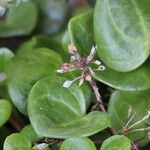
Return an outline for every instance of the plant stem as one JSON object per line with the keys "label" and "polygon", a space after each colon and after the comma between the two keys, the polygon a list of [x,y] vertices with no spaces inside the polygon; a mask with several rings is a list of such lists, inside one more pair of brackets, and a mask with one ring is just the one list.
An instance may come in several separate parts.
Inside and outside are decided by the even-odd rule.
{"label": "plant stem", "polygon": [[19,131],[17,132],[21,131],[22,127],[21,126],[14,117],[11,117],[9,120],[9,122],[13,127],[16,131]]}
{"label": "plant stem", "polygon": [[[97,101],[99,104],[101,111],[107,113],[107,112],[104,106],[103,102],[101,98],[101,96],[98,90],[97,84],[96,84],[95,80],[91,79],[92,80],[88,81],[90,84],[90,85],[92,88],[95,94]],[[109,128],[109,131],[110,135],[115,135],[115,130],[113,128]],[[96,105],[97,107],[97,104]]]}
{"label": "plant stem", "polygon": [[103,102],[101,98],[101,96],[98,90],[96,83],[92,78],[90,82],[89,80],[89,82],[95,94],[97,101],[99,104],[102,112],[107,112],[104,106]]}

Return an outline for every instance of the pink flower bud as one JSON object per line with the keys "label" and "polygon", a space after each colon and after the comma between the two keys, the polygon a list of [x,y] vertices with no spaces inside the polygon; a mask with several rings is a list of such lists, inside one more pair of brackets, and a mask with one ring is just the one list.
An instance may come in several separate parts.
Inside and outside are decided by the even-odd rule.
{"label": "pink flower bud", "polygon": [[69,64],[65,63],[61,65],[61,69],[65,71],[63,72],[66,72],[70,71],[71,68]]}
{"label": "pink flower bud", "polygon": [[77,53],[77,49],[73,44],[69,44],[71,45],[68,45],[68,49],[70,54],[74,54],[73,55]]}

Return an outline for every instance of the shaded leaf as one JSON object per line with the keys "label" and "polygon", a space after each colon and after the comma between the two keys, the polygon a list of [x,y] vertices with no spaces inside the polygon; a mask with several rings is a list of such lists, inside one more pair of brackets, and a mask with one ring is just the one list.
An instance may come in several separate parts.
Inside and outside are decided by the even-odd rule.
{"label": "shaded leaf", "polygon": [[39,48],[41,49],[36,49],[32,50],[32,52],[29,51],[25,53],[16,55],[12,60],[9,67],[8,74],[9,78],[8,87],[9,93],[13,103],[22,113],[27,114],[26,102],[28,94],[32,86],[40,79],[46,76],[54,74],[59,66],[62,62],[62,60],[60,56],[56,53],[51,50],[44,48]]}
{"label": "shaded leaf", "polygon": [[31,144],[30,140],[29,140],[21,134],[17,133],[13,133],[15,134],[12,134],[6,138],[5,142],[4,143],[4,148],[2,149],[7,150],[31,150]]}
{"label": "shaded leaf", "polygon": [[[111,118],[113,126],[119,131],[124,126],[125,126],[132,116],[133,118],[129,124],[128,127],[132,125],[138,121],[142,120],[148,113],[149,110],[150,112],[150,93],[148,89],[148,91],[138,92],[132,92],[116,91],[113,93],[110,99],[108,110],[108,112]],[[128,137],[131,138],[132,141],[139,139],[143,137],[147,134],[149,130],[131,132],[137,129],[139,129],[146,128],[150,126],[150,120],[148,117],[146,120],[130,129],[129,129],[128,133]],[[141,142],[143,142],[142,144],[146,143],[148,141],[144,140]],[[134,114],[134,118],[133,116]]]}
{"label": "shaded leaf", "polygon": [[68,26],[69,30],[69,33],[71,41],[84,56],[87,56],[90,52],[91,49],[94,44],[93,33],[93,14],[92,10],[75,17],[71,19]]}
{"label": "shaded leaf", "polygon": [[72,138],[65,140],[61,145],[60,150],[80,150],[78,149],[85,150],[96,150],[96,148],[93,142],[91,141],[87,138]]}
{"label": "shaded leaf", "polygon": [[116,136],[109,137],[109,138],[105,140],[100,149],[101,150],[130,150],[131,146],[131,142],[130,139],[127,138],[127,137],[120,135],[114,135]]}
{"label": "shaded leaf", "polygon": [[61,45],[56,39],[48,37],[48,36],[39,35],[37,36],[31,37],[33,38],[23,43],[19,48],[17,53],[22,53],[23,55],[23,51],[25,53],[28,51],[32,52],[32,49],[43,48],[48,48],[53,50],[57,52],[64,58],[66,58],[66,53],[61,46]]}
{"label": "shaded leaf", "polygon": [[2,100],[4,99],[0,100],[0,127],[7,122],[11,115],[12,110],[12,106],[10,102],[6,100]]}
{"label": "shaded leaf", "polygon": [[13,7],[9,8],[9,10],[6,15],[6,18],[0,22],[0,37],[10,37],[14,36],[29,35],[31,33],[35,26],[37,19],[37,10],[34,4],[30,1],[28,2],[24,2],[17,6],[19,7]]}
{"label": "shaded leaf", "polygon": [[37,30],[45,34],[50,35],[54,34],[58,32],[63,28],[69,17],[69,12],[68,3],[66,1],[46,0],[43,1],[39,0],[34,0],[35,4],[36,3],[39,10],[39,19],[38,28]]}
{"label": "shaded leaf", "polygon": [[14,55],[9,49],[5,48],[0,48],[0,73],[3,72],[7,71],[6,70],[6,66],[9,64],[7,64],[8,62]]}
{"label": "shaded leaf", "polygon": [[97,71],[95,75],[93,77],[98,80],[102,82],[107,85],[116,89],[128,91],[138,91],[145,90],[150,88],[150,68],[149,70],[150,64],[150,60],[149,60],[142,65],[142,66],[137,69],[130,72],[123,73],[114,71],[108,68],[107,68],[103,71]]}
{"label": "shaded leaf", "polygon": [[21,135],[22,133],[26,138],[32,142],[37,142],[42,139],[42,137],[38,135],[37,134],[34,130],[32,126],[30,125],[25,126],[21,131]]}

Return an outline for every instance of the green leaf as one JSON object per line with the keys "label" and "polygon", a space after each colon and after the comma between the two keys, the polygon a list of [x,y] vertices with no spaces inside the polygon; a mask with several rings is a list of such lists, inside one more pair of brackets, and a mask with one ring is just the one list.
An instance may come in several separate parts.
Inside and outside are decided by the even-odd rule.
{"label": "green leaf", "polygon": [[62,37],[61,42],[63,48],[66,53],[67,55],[68,53],[68,58],[69,58],[68,45],[71,44],[71,41],[68,29],[67,31],[65,31]]}
{"label": "green leaf", "polygon": [[84,13],[81,15],[75,17],[71,19],[68,26],[69,30],[69,33],[71,41],[78,49],[81,53],[85,56],[89,55],[91,49],[94,44],[93,37],[93,12],[91,11],[87,11],[89,12]]}
{"label": "green leaf", "polygon": [[4,99],[0,100],[0,127],[7,122],[11,115],[12,110],[12,106],[10,102],[6,100],[2,100]]}
{"label": "green leaf", "polygon": [[45,48],[41,48],[39,49],[33,49],[32,52],[21,53],[15,56],[12,60],[9,67],[8,74],[9,79],[8,86],[9,93],[13,103],[22,113],[27,114],[27,110],[26,101],[30,90],[35,83],[42,78],[49,75],[55,74],[55,73],[62,61],[61,57],[56,53],[51,50]]}
{"label": "green leaf", "polygon": [[37,142],[42,139],[42,137],[38,135],[37,134],[34,130],[32,126],[30,125],[25,126],[22,130],[21,133],[22,134],[26,137],[26,138],[32,142]]}
{"label": "green leaf", "polygon": [[[134,115],[133,119],[132,120],[129,124],[128,127],[132,125],[138,121],[142,120],[148,113],[149,110],[150,112],[150,90],[146,91],[140,92],[131,92],[119,91],[115,91],[112,95],[110,99],[108,110],[108,112],[110,116],[112,121],[113,127],[115,127],[118,131],[124,127],[133,115]],[[143,137],[148,133],[148,130],[143,131],[139,131],[133,132],[135,130],[143,128],[146,128],[150,126],[150,120],[148,117],[148,119],[128,130],[128,137],[131,138],[132,141],[134,141]],[[144,140],[142,144],[146,143],[148,141]]]}
{"label": "green leaf", "polygon": [[45,1],[38,0],[34,0],[35,4],[36,3],[39,10],[39,19],[38,26],[37,30],[41,33],[48,34],[46,35],[51,35],[56,33],[60,31],[64,26],[67,22],[69,17],[70,12],[69,11],[68,3],[66,1],[62,1],[58,0],[59,1],[53,0],[43,0]]}
{"label": "green leaf", "polygon": [[137,69],[130,72],[122,73],[124,72],[117,72],[112,70],[108,68],[107,67],[104,71],[94,72],[96,73],[93,77],[99,81],[100,81],[107,85],[116,89],[128,91],[138,91],[145,90],[150,88],[150,60],[149,60],[142,65],[142,66]]}
{"label": "green leaf", "polygon": [[106,128],[110,126],[110,122],[109,118],[106,113],[98,112],[94,112],[90,113],[87,115],[85,115],[86,111],[86,103],[85,96],[83,92],[78,86],[77,84],[73,84],[70,88],[64,88],[63,85],[64,81],[65,83],[65,79],[60,77],[49,76],[42,79],[35,84],[31,90],[28,99],[28,111],[30,120],[33,127],[38,134],[45,137],[56,138],[61,138],[80,137],[89,136]]}
{"label": "green leaf", "polygon": [[109,138],[105,140],[100,149],[101,150],[130,150],[131,146],[131,142],[127,137],[120,135],[114,135],[116,136],[109,137]]}
{"label": "green leaf", "polygon": [[83,150],[96,150],[96,148],[93,142],[87,138],[72,138],[65,140],[61,145],[60,150],[80,150],[78,149]]}
{"label": "green leaf", "polygon": [[[93,98],[92,95],[91,88],[88,83],[84,82],[84,85],[83,83],[81,87],[80,85],[80,89],[83,91],[85,98],[86,104],[86,108],[87,110],[90,105]],[[68,80],[73,80],[81,75],[81,71],[77,70],[76,70],[72,72],[68,72],[61,74],[57,74],[57,76],[66,78]]]}
{"label": "green leaf", "polygon": [[48,48],[53,50],[57,52],[64,58],[66,58],[66,53],[61,46],[61,44],[60,43],[56,41],[56,39],[48,37],[48,36],[39,35],[37,36],[31,37],[33,38],[23,43],[19,48],[17,53],[22,53],[23,55],[23,51],[25,53],[28,51],[32,52],[32,49],[43,48]]}
{"label": "green leaf", "polygon": [[26,2],[22,3],[17,7],[13,7],[9,8],[9,10],[6,15],[6,18],[2,21],[0,23],[0,37],[10,37],[14,36],[29,35],[32,31],[34,28],[36,24],[37,18],[37,10],[35,6],[32,2],[28,1],[30,2]]}
{"label": "green leaf", "polygon": [[6,70],[6,67],[8,62],[14,55],[9,49],[5,48],[0,48],[0,73],[3,72],[7,71]]}
{"label": "green leaf", "polygon": [[149,0],[144,0],[141,4],[140,0],[125,1],[123,0],[98,0],[95,7],[94,18],[94,32],[96,43],[98,47],[98,55],[107,66],[114,70],[121,72],[127,72],[133,70],[138,67],[149,57],[150,49],[150,28],[149,30],[150,23],[147,18],[150,14],[149,8],[150,2]]}
{"label": "green leaf", "polygon": [[4,143],[4,148],[2,149],[7,150],[31,150],[31,144],[30,140],[26,139],[26,137],[25,137],[21,134],[17,133],[13,133],[15,134],[12,134],[6,138],[5,142]]}

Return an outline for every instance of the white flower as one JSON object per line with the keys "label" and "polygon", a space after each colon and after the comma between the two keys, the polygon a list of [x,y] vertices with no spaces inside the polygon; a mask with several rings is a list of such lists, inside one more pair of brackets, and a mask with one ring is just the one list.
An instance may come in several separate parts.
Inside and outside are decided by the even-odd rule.
{"label": "white flower", "polygon": [[36,147],[40,150],[41,150],[49,146],[47,145],[49,144],[43,143],[41,144],[40,144]]}
{"label": "white flower", "polygon": [[105,66],[101,65],[100,65],[97,70],[100,71],[104,71],[105,70]]}
{"label": "white flower", "polygon": [[60,69],[56,71],[58,72],[56,73],[62,73],[66,72],[62,69]]}
{"label": "white flower", "polygon": [[67,80],[66,80],[63,85],[63,87],[68,88],[71,86],[72,82],[73,81]]}
{"label": "white flower", "polygon": [[93,64],[100,65],[101,65],[101,62],[98,60],[97,60],[93,62],[95,63]]}

